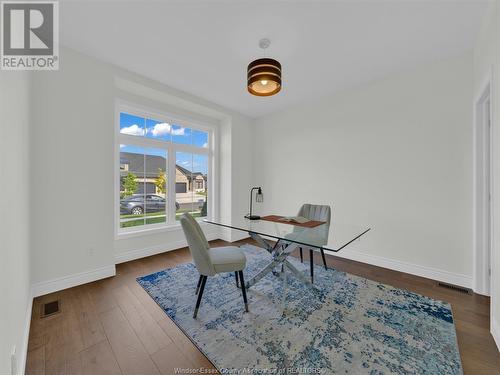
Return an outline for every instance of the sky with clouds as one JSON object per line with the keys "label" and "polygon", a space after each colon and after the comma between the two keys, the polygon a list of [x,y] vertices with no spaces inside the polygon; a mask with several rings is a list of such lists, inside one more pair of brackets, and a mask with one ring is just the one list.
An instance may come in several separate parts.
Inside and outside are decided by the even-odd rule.
{"label": "sky with clouds", "polygon": [[[125,113],[120,113],[120,133],[135,136],[144,136],[148,138],[152,138],[175,143],[192,145],[198,147],[208,147],[208,133],[184,127],[174,124],[170,124],[150,119],[146,119]],[[208,171],[208,156],[182,152],[176,152],[176,164],[194,172],[200,172],[206,174]],[[148,148],[130,145],[120,145],[120,151],[159,156],[166,158],[166,151],[162,149]]]}

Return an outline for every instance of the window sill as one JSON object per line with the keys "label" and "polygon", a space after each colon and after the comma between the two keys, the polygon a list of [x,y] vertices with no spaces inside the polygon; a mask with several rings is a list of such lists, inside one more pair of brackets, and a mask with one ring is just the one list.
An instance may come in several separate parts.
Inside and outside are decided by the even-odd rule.
{"label": "window sill", "polygon": [[[120,240],[129,238],[140,237],[177,231],[183,231],[180,223],[173,224],[162,226],[157,227],[147,228],[122,232],[118,231],[115,235],[115,240]],[[201,220],[197,220],[202,228],[208,228],[209,224],[205,223]]]}

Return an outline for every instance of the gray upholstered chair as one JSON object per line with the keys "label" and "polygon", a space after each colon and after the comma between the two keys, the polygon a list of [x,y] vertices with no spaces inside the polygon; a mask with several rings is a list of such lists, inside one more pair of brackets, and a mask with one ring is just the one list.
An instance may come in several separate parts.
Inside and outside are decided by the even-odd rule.
{"label": "gray upholstered chair", "polygon": [[246,265],[246,258],[243,251],[239,247],[231,246],[210,248],[205,236],[197,221],[188,213],[184,213],[180,219],[181,224],[188,243],[191,254],[195,265],[200,275],[196,291],[198,296],[193,316],[193,318],[196,318],[208,276],[213,276],[219,273],[228,272],[235,272],[236,280],[238,286],[238,276],[240,281],[243,298],[245,306],[245,311],[248,311],[248,306],[243,271]]}
{"label": "gray upholstered chair", "polygon": [[[331,218],[331,210],[330,206],[325,205],[303,204],[299,211],[297,215],[311,220],[323,221],[327,223],[328,226],[330,226]],[[310,266],[311,282],[314,278],[314,274],[313,259],[314,250],[310,248],[309,250],[310,260]],[[323,262],[325,269],[327,269],[325,254],[323,248],[319,248],[321,253]],[[301,246],[299,249],[301,262],[303,262],[303,250]]]}

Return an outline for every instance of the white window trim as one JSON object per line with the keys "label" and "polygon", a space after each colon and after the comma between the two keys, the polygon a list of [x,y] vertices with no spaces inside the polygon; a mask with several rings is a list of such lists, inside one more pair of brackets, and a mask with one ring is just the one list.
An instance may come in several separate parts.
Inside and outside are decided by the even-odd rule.
{"label": "white window trim", "polygon": [[[168,178],[172,170],[175,177],[175,152],[185,152],[208,156],[208,192],[207,217],[217,217],[217,190],[218,172],[215,166],[217,165],[218,147],[216,140],[218,139],[218,126],[202,121],[193,119],[189,117],[159,110],[131,103],[120,99],[115,99],[115,142],[114,185],[114,217],[115,239],[121,239],[158,233],[180,230],[180,223],[175,218],[175,179]],[[167,154],[167,181],[172,181],[173,187],[167,187],[167,210],[166,223],[150,224],[124,229],[120,228],[120,200],[119,196],[120,186],[120,144],[130,144],[141,147],[159,148],[165,150]],[[209,142],[209,147],[205,148],[163,141],[152,138],[122,134],[120,132],[120,112],[124,112],[141,117],[179,124],[187,128],[208,132]]]}

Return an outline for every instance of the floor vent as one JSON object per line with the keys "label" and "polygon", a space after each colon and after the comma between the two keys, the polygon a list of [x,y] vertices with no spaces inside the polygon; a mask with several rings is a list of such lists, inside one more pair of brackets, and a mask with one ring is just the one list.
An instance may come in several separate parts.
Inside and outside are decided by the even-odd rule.
{"label": "floor vent", "polygon": [[472,292],[470,289],[458,286],[452,284],[442,283],[444,282],[440,282],[437,284],[441,287],[453,290],[461,293],[468,294],[472,294]]}
{"label": "floor vent", "polygon": [[55,300],[44,304],[41,307],[41,318],[43,318],[51,316],[56,314],[60,312],[59,305],[59,300]]}

